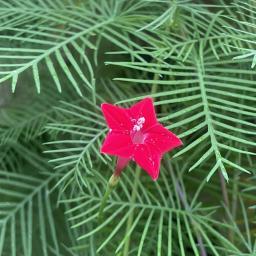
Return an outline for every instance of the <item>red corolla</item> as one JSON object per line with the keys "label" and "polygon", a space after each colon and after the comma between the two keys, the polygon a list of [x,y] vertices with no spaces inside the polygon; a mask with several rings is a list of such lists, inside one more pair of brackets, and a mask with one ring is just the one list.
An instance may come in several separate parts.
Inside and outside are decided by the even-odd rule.
{"label": "red corolla", "polygon": [[161,159],[164,153],[182,145],[182,141],[174,134],[160,124],[157,120],[152,99],[150,98],[145,98],[128,109],[106,103],[102,103],[101,107],[107,124],[110,129],[101,148],[101,152],[110,155],[118,156],[117,166],[115,171],[116,175],[120,175],[120,173],[130,160],[133,160],[152,177],[153,181],[157,179],[159,174],[160,164]]}

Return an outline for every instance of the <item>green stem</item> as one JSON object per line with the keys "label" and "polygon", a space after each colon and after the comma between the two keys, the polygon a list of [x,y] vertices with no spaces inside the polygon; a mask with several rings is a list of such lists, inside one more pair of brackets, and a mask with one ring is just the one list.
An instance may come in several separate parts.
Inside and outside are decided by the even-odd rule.
{"label": "green stem", "polygon": [[[158,84],[157,83],[159,78],[159,74],[155,73],[153,79],[155,81],[151,88],[151,94],[153,94],[157,93],[158,88]],[[159,61],[158,60],[157,64],[161,63]],[[160,70],[160,68],[157,69]]]}
{"label": "green stem", "polygon": [[230,209],[229,200],[228,192],[227,189],[226,182],[223,175],[221,171],[219,171],[220,182],[221,184],[221,189],[224,202],[227,208]]}
{"label": "green stem", "polygon": [[119,176],[117,176],[113,174],[109,180],[105,193],[102,199],[99,211],[98,218],[99,222],[101,222],[103,218],[103,213],[106,206],[108,200],[111,193],[114,189],[118,183],[119,179],[120,179]]}
{"label": "green stem", "polygon": [[[135,172],[135,181],[132,192],[131,199],[131,206],[135,203],[136,199],[137,191],[138,187],[138,183],[141,172],[140,167],[137,165]],[[126,230],[126,234],[128,233],[132,225],[134,216],[134,211],[132,210],[130,215],[127,221]],[[129,252],[130,242],[130,235],[129,235],[126,240],[124,246],[123,256],[127,256]],[[154,80],[156,81],[153,85],[151,89],[151,94],[153,94],[157,92],[158,88],[157,82],[158,80],[158,74],[155,74],[154,76]]]}
{"label": "green stem", "polygon": [[[135,172],[135,180],[132,192],[131,199],[131,206],[136,202],[136,198],[138,186],[138,183],[141,172],[140,168],[137,165]],[[127,221],[126,230],[126,234],[128,233],[132,225],[134,217],[134,211],[132,210]],[[124,246],[123,256],[127,256],[129,252],[130,242],[130,235],[129,235],[126,240]]]}
{"label": "green stem", "polygon": [[[158,89],[157,83],[156,83],[154,84],[153,85],[151,90],[151,94],[153,94],[157,93],[157,89]],[[156,74],[154,77],[154,81],[156,76]]]}

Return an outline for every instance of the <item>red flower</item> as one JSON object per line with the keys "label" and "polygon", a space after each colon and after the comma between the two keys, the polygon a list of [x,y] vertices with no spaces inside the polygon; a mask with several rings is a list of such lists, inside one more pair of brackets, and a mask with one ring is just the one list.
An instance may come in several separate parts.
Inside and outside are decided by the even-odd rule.
{"label": "red flower", "polygon": [[157,120],[153,104],[153,100],[150,98],[146,98],[127,109],[106,103],[102,103],[101,107],[106,121],[110,129],[104,142],[101,148],[101,152],[106,154],[118,156],[117,166],[115,171],[116,175],[120,175],[121,170],[127,165],[130,160],[133,160],[152,177],[153,181],[157,179],[159,174],[160,164],[161,159],[164,153],[182,145],[181,140],[174,134],[161,125]]}

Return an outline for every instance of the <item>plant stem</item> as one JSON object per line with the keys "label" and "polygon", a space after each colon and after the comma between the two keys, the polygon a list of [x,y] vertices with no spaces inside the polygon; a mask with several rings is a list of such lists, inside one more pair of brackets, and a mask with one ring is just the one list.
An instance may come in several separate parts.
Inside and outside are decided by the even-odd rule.
{"label": "plant stem", "polygon": [[[138,183],[141,172],[140,168],[141,167],[137,166],[135,172],[135,180],[134,185],[132,190],[131,201],[131,206],[135,203],[136,199],[137,191],[138,187]],[[132,225],[134,216],[134,210],[132,210],[127,221],[126,230],[126,234],[128,233]],[[127,256],[129,252],[130,242],[130,235],[129,235],[126,240],[124,246],[123,256]]]}
{"label": "plant stem", "polygon": [[229,201],[227,189],[226,184],[226,182],[221,172],[219,170],[219,174],[221,186],[222,193],[224,202],[227,208],[229,208]]}
{"label": "plant stem", "polygon": [[[189,212],[192,212],[192,209],[187,200],[184,194],[185,192],[181,185],[180,185],[179,181],[176,177],[174,173],[174,171],[171,164],[170,163],[166,157],[166,161],[167,167],[170,171],[173,182],[174,185],[176,189],[175,190],[176,195],[179,199],[185,210]],[[197,227],[198,224],[190,217],[190,219],[192,226],[194,229],[196,237],[200,251],[200,256],[207,256],[207,252],[205,246],[204,246],[202,237]],[[180,204],[178,204],[179,206],[180,208]]]}
{"label": "plant stem", "polygon": [[[198,243],[198,244],[200,251],[200,255],[203,256],[207,256],[207,253],[205,248],[203,242],[202,238],[200,234],[196,228],[197,224],[195,223],[193,219],[191,219],[191,222],[194,227]],[[178,192],[179,197],[184,207],[187,211],[191,212],[192,210],[186,199],[179,183],[178,180],[177,180],[175,185]]]}
{"label": "plant stem", "polygon": [[[231,211],[230,207],[229,198],[227,190],[226,182],[223,175],[222,174],[220,170],[219,172],[220,181],[221,185],[221,188],[223,199],[225,206],[229,212],[230,211]],[[230,241],[234,240],[233,239],[233,233],[231,229],[230,229],[227,234]],[[226,217],[226,219],[228,223],[230,223],[229,216],[227,212]]]}
{"label": "plant stem", "polygon": [[[132,192],[131,199],[131,205],[135,204],[137,192],[138,187],[138,183],[141,172],[141,170],[139,166],[137,164],[135,171],[135,180]],[[130,215],[127,221],[126,230],[126,234],[128,233],[132,225],[134,216],[134,210],[132,210]],[[126,240],[124,246],[123,256],[127,256],[129,254],[130,240],[130,235],[129,235]],[[152,87],[151,90],[151,94],[155,94],[157,92],[158,88],[157,82],[158,80],[158,74],[155,74],[154,76],[154,80],[155,82]]]}
{"label": "plant stem", "polygon": [[[151,94],[153,94],[157,93],[157,89],[158,89],[157,83],[156,83],[154,84],[153,85],[151,90]],[[154,78],[156,76],[155,74]],[[155,80],[157,79],[153,79]],[[156,81],[156,82],[157,82],[158,81]]]}
{"label": "plant stem", "polygon": [[103,218],[103,212],[104,210],[110,195],[112,191],[113,191],[117,184],[120,178],[118,178],[120,177],[113,174],[109,180],[109,182],[108,182],[106,190],[102,200],[101,203],[99,211],[98,218],[99,222],[101,222]]}

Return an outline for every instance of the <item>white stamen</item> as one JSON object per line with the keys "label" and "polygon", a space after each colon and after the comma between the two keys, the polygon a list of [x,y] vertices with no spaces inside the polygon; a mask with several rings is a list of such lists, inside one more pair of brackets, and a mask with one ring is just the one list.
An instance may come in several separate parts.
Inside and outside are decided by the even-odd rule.
{"label": "white stamen", "polygon": [[133,128],[133,131],[138,131],[136,132],[140,131],[143,126],[143,125],[145,122],[145,118],[144,117],[140,117],[137,121]]}

